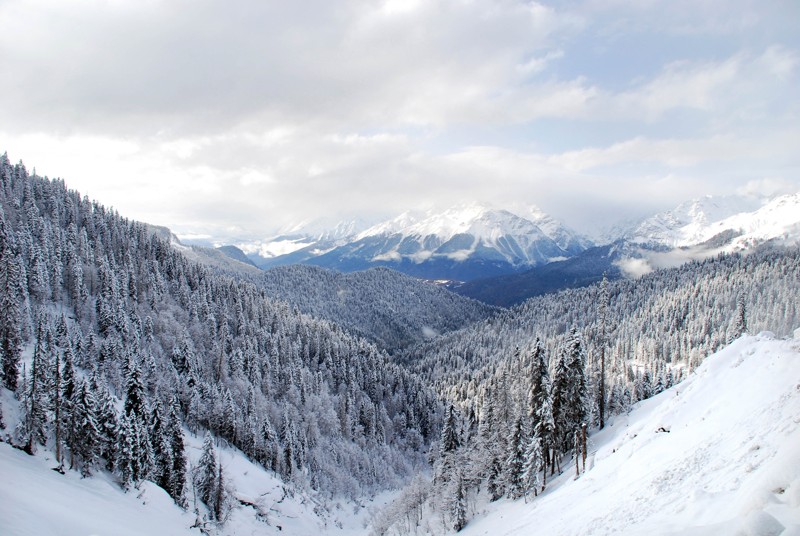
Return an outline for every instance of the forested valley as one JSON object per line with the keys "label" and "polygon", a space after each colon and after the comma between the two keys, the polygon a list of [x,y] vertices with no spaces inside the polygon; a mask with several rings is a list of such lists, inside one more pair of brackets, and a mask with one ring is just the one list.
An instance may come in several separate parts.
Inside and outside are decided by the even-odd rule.
{"label": "forested valley", "polygon": [[[281,479],[286,487],[326,499],[363,497],[402,487],[396,501],[374,518],[375,534],[415,532],[435,518],[441,531],[460,530],[474,513],[478,500],[535,499],[555,474],[584,468],[592,434],[615,415],[685,379],[708,355],[743,334],[769,330],[785,336],[800,322],[800,250],[766,244],[748,254],[726,255],[651,274],[533,298],[510,310],[500,310],[461,298],[426,283],[379,270],[348,278],[323,270],[293,267],[260,276],[240,276],[189,260],[164,237],[67,188],[63,180],[42,178],[0,157],[0,335],[3,384],[15,401],[0,408],[2,439],[31,454],[42,448],[53,452],[59,471],[108,472],[123,489],[135,489],[144,479],[157,483],[180,505],[220,528],[238,501],[214,450],[231,446]],[[197,464],[187,462],[186,433],[204,437],[203,454]],[[377,313],[373,301],[391,296],[392,307]]]}

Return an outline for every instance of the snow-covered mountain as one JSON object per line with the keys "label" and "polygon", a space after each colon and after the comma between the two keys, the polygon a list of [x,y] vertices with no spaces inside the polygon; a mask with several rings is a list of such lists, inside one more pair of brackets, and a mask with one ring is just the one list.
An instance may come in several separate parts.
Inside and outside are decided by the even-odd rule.
{"label": "snow-covered mountain", "polygon": [[269,246],[260,250],[258,254],[275,253],[272,258],[254,261],[263,267],[302,262],[348,272],[378,266],[386,266],[414,276],[435,279],[468,279],[515,272],[552,261],[572,257],[592,244],[536,208],[531,208],[526,218],[506,210],[495,209],[483,204],[473,203],[453,207],[445,211],[420,214],[408,212],[348,236],[354,226],[340,226],[340,231],[323,235],[285,235],[269,241]]}
{"label": "snow-covered mountain", "polygon": [[253,263],[261,268],[301,263],[327,252],[347,242],[358,233],[367,228],[370,224],[358,219],[338,221],[319,220],[310,222],[303,222],[288,226],[280,230],[276,236],[263,240],[237,243],[237,247],[247,254]]}
{"label": "snow-covered mountain", "polygon": [[437,257],[451,260],[460,261],[473,257],[501,260],[513,265],[534,265],[574,255],[583,249],[579,239],[544,213],[537,212],[542,226],[528,219],[523,218],[506,210],[493,209],[485,205],[476,203],[453,207],[441,213],[430,213],[420,220],[407,213],[387,222],[372,227],[356,236],[354,252],[363,247],[369,248],[376,240],[382,243],[373,260],[394,260],[409,259],[418,263]]}
{"label": "snow-covered mountain", "polygon": [[714,197],[707,196],[684,203],[673,209],[646,219],[625,234],[624,238],[634,243],[647,246],[654,245],[671,248],[683,248],[701,245],[732,251],[741,250],[771,239],[796,239],[800,233],[800,192],[774,198],[770,200],[759,200],[751,197],[737,196]]}

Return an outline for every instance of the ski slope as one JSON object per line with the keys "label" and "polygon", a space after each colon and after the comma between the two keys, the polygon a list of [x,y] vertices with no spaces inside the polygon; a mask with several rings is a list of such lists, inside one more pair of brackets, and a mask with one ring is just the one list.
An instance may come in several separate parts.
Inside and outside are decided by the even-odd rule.
{"label": "ski slope", "polygon": [[700,536],[723,535],[774,536],[800,535],[800,329],[793,340],[777,340],[769,333],[743,337],[705,361],[686,381],[636,406],[629,415],[617,417],[605,430],[593,436],[586,471],[576,480],[574,466],[567,467],[544,494],[526,504],[522,501],[493,503],[469,522],[463,535],[687,535]]}

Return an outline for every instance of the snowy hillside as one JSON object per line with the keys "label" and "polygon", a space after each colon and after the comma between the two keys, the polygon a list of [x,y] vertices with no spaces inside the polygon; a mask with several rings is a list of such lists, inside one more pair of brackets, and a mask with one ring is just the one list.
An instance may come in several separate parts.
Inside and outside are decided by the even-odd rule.
{"label": "snowy hillside", "polygon": [[[191,497],[188,512],[179,508],[164,490],[147,480],[138,488],[125,493],[107,472],[83,479],[78,472],[68,471],[63,475],[50,469],[55,466],[51,452],[43,451],[33,457],[0,441],[0,533],[4,536],[77,536],[91,534],[109,536],[172,535],[201,535]],[[279,478],[247,460],[242,453],[233,449],[218,448],[217,452],[234,496],[232,508],[222,529],[206,521],[205,528],[220,536],[245,534],[340,535],[362,534],[373,507],[372,502],[358,503],[344,501],[325,504],[302,492],[292,492]],[[201,453],[202,440],[194,436],[186,436],[191,463],[196,465]],[[206,512],[201,503],[200,512]]]}
{"label": "snowy hillside", "polygon": [[503,500],[484,507],[462,532],[466,535],[526,535],[535,533],[553,535],[604,534],[772,535],[800,534],[800,329],[793,340],[777,340],[769,333],[743,337],[703,362],[686,381],[636,406],[630,414],[618,416],[605,430],[591,437],[590,454],[585,473],[576,480],[574,466],[567,467],[542,495],[528,502]]}
{"label": "snowy hillside", "polygon": [[271,298],[284,301],[313,317],[330,320],[371,341],[391,353],[441,334],[453,331],[495,315],[499,310],[478,301],[462,297],[439,286],[384,268],[374,268],[359,272],[344,274],[314,266],[294,265],[267,269],[257,282]]}

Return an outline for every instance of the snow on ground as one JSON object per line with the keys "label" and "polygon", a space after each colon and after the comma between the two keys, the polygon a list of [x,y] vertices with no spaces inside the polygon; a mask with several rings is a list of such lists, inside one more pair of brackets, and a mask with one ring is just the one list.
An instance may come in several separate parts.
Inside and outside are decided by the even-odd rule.
{"label": "snow on ground", "polygon": [[546,535],[740,535],[755,536],[800,535],[800,329],[793,340],[776,340],[768,333],[744,337],[707,359],[686,381],[637,406],[629,415],[617,417],[605,430],[593,436],[588,470],[576,481],[574,466],[566,468],[541,496],[526,504],[522,501],[494,503],[468,523],[462,535]]}
{"label": "snow on ground", "polygon": [[[776,340],[768,333],[744,337],[706,360],[686,381],[637,406],[629,415],[616,417],[605,430],[592,436],[588,470],[576,481],[573,467],[564,467],[564,473],[548,484],[547,492],[530,502],[502,500],[484,507],[461,532],[465,535],[691,535],[800,536],[800,329],[793,340]],[[52,454],[43,449],[33,457],[0,442],[0,533],[4,536],[41,535],[78,535],[201,534],[193,526],[196,514],[180,510],[160,488],[144,482],[140,489],[125,494],[107,473],[83,480],[76,472],[56,473]],[[233,482],[239,502],[219,535],[279,534],[302,535],[333,534],[347,536],[367,533],[366,523],[374,510],[387,503],[390,493],[373,502],[324,504],[307,495],[288,493],[280,481],[232,449],[217,449],[228,479]],[[202,438],[187,436],[188,456],[196,461],[200,454]],[[7,420],[15,410],[7,390],[2,401]]]}
{"label": "snow on ground", "polygon": [[[127,493],[123,492],[110,475],[100,472],[89,478],[82,478],[76,471],[68,471],[63,475],[50,469],[56,466],[52,453],[42,448],[33,457],[0,441],[0,536],[80,536],[201,535],[200,530],[190,528],[196,521],[191,493],[187,494],[191,508],[187,511],[180,510],[160,487],[148,482]],[[390,494],[360,503],[344,502],[325,504],[303,493],[291,493],[274,475],[251,463],[237,450],[225,448],[217,448],[228,482],[233,482],[237,503],[223,527],[212,534],[227,535],[284,535],[313,536],[325,534],[347,536],[366,533],[366,522],[376,508],[388,501]],[[201,454],[202,438],[189,435],[186,439],[188,456],[195,462]],[[4,397],[4,410],[10,406]]]}
{"label": "snow on ground", "polygon": [[32,457],[6,443],[0,444],[0,531],[4,536],[41,535],[110,535],[120,536],[150,534],[186,534],[195,517],[181,511],[161,488],[145,482],[139,490],[126,494],[114,483],[104,476],[82,479],[77,472],[71,471],[62,475],[50,469],[57,465],[50,453]]}

